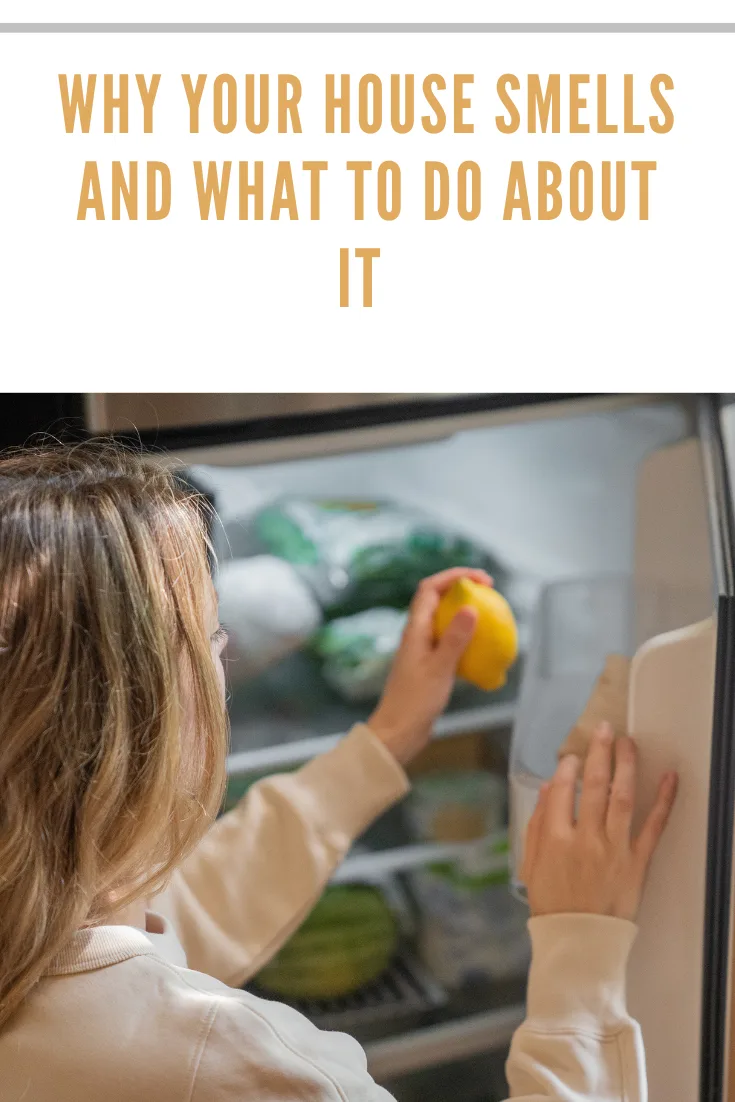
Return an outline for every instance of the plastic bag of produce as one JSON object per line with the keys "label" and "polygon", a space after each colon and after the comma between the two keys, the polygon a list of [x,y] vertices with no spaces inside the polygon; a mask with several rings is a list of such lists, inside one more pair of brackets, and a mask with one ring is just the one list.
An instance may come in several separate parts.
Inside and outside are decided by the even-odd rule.
{"label": "plastic bag of produce", "polygon": [[321,611],[310,588],[287,562],[272,556],[257,556],[249,559],[235,559],[221,564],[216,579],[221,621],[228,631],[229,639],[226,654],[230,679],[236,684],[256,675],[294,651],[302,647],[320,626],[322,621]]}
{"label": "plastic bag of produce", "polygon": [[481,838],[504,829],[507,823],[507,783],[505,777],[480,769],[439,771],[414,778],[406,807],[413,832],[418,840],[439,843],[467,841]]}
{"label": "plastic bag of produce", "polygon": [[399,924],[391,906],[379,888],[364,884],[330,885],[300,928],[257,976],[256,983],[263,990],[291,1000],[336,998],[350,993],[374,980],[387,968],[397,949],[399,938]]}
{"label": "plastic bag of produce", "polygon": [[467,537],[418,510],[387,501],[328,499],[287,497],[256,511],[252,519],[254,535],[263,550],[291,562],[313,587],[329,618],[349,615],[372,608],[407,608],[419,582],[426,576],[457,565],[485,568],[495,577],[498,588],[503,589],[506,573],[490,554]]}
{"label": "plastic bag of produce", "polygon": [[322,663],[322,674],[327,683],[346,700],[357,703],[377,698],[382,691],[406,623],[406,614],[390,608],[377,608],[328,622],[317,634],[311,644],[312,650]]}
{"label": "plastic bag of produce", "polygon": [[479,846],[469,859],[420,869],[411,875],[411,884],[419,909],[419,949],[424,963],[445,987],[456,989],[473,982],[489,982],[523,976],[530,962],[530,944],[527,932],[527,909],[511,895],[506,857]]}

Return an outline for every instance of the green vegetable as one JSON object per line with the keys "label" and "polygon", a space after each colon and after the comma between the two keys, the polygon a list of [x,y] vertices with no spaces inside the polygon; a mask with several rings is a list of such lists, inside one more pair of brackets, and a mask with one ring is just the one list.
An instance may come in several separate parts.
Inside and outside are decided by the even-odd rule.
{"label": "green vegetable", "polygon": [[264,990],[286,998],[332,998],[347,994],[372,981],[385,970],[396,950],[398,941],[398,924],[393,912],[378,889],[365,885],[330,886],[302,926],[277,955],[256,977],[258,985]]}
{"label": "green vegetable", "polygon": [[390,608],[375,608],[352,616],[332,620],[316,634],[311,643],[311,650],[322,663],[322,674],[328,684],[348,701],[359,702],[377,698],[382,691],[405,626],[406,614]]}
{"label": "green vegetable", "polygon": [[256,538],[263,550],[292,562],[312,585],[329,618],[346,616],[375,607],[406,609],[418,584],[424,577],[456,565],[484,568],[493,574],[500,589],[507,574],[493,556],[464,536],[417,510],[386,501],[331,500],[290,497],[260,509],[253,521]]}

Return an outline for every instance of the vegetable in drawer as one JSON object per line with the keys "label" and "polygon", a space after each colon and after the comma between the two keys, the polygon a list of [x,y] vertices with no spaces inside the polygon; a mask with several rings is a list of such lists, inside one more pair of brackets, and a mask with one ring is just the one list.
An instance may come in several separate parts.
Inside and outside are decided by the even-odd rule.
{"label": "vegetable in drawer", "polygon": [[287,999],[329,999],[348,994],[377,978],[388,966],[398,946],[400,924],[381,890],[367,884],[331,885],[300,928],[256,978],[257,985],[265,991]]}

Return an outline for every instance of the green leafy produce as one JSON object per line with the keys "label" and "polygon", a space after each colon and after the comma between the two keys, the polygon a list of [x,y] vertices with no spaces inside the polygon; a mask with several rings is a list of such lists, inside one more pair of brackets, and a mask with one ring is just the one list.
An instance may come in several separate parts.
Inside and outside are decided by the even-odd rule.
{"label": "green leafy produce", "polygon": [[318,632],[312,641],[311,648],[322,664],[321,670],[325,681],[345,699],[355,703],[377,698],[382,691],[405,626],[406,614],[390,608],[374,608],[350,617],[339,618],[328,623]]}
{"label": "green leafy produce", "polygon": [[399,934],[397,920],[380,890],[368,885],[339,885],[329,887],[304,923],[277,955],[256,977],[257,983],[263,990],[287,999],[326,999],[345,995],[372,981],[386,969],[397,948]]}
{"label": "green leafy produce", "polygon": [[470,539],[422,512],[388,501],[312,499],[289,496],[273,503],[256,512],[253,522],[256,540],[262,550],[292,562],[312,585],[328,617],[335,618],[378,607],[406,609],[421,579],[431,574],[458,565],[488,569],[501,589],[507,573],[493,557]]}

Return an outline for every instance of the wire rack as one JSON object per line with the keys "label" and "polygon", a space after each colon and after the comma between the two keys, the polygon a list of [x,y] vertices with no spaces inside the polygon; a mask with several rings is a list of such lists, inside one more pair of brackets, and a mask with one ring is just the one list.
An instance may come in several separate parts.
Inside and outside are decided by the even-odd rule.
{"label": "wire rack", "polygon": [[[361,1027],[384,1022],[410,1014],[421,1013],[443,1006],[447,1001],[447,993],[411,954],[404,951],[397,956],[387,970],[373,982],[346,996],[325,1000],[285,1000],[321,1029],[349,1032]],[[253,992],[267,998],[273,998],[253,985]]]}

